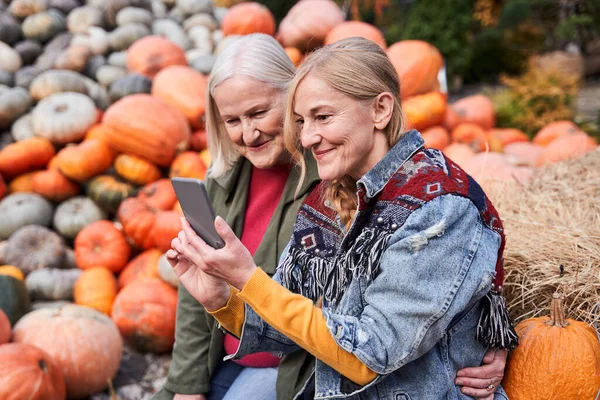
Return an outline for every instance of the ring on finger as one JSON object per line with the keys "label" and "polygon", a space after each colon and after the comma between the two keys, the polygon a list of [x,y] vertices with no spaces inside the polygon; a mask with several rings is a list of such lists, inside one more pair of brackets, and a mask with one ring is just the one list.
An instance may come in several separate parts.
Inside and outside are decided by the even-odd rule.
{"label": "ring on finger", "polygon": [[489,378],[490,382],[491,383],[487,386],[486,391],[490,392],[491,391],[495,388],[495,384],[494,386],[493,382],[491,378]]}

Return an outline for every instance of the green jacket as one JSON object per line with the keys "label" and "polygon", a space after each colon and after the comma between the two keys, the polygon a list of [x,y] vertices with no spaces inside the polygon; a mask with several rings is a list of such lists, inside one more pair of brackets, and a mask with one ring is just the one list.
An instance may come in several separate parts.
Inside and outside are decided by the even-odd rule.
{"label": "green jacket", "polygon": [[[153,397],[153,400],[172,400],[174,393],[187,394],[204,394],[209,392],[211,377],[224,356],[223,341],[224,334],[217,326],[216,320],[195,300],[183,286],[179,284],[175,340],[173,356],[165,386]],[[316,164],[312,157],[307,157],[307,175],[297,199],[294,197],[299,177],[299,169],[294,167],[291,171],[279,203],[270,221],[264,236],[254,256],[255,263],[271,275],[275,272],[281,254],[290,240],[297,211],[301,203],[319,181]],[[226,220],[238,237],[241,236],[245,214],[252,164],[244,158],[240,159],[226,176],[205,181],[215,212]],[[277,381],[277,400],[290,400],[302,387],[311,374],[314,367],[314,358],[302,349],[284,357],[280,363]]]}

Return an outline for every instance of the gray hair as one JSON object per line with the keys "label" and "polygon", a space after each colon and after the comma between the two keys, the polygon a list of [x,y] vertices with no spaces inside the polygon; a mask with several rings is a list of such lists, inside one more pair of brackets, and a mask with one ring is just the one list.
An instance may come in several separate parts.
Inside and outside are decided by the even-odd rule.
{"label": "gray hair", "polygon": [[218,56],[213,67],[208,83],[206,114],[206,127],[210,154],[212,161],[209,176],[214,177],[223,176],[239,158],[239,154],[228,135],[213,96],[215,90],[218,85],[235,75],[241,75],[253,78],[280,89],[284,92],[287,88],[295,73],[295,67],[285,51],[277,41],[271,36],[263,34],[250,34],[232,40],[222,51]]}

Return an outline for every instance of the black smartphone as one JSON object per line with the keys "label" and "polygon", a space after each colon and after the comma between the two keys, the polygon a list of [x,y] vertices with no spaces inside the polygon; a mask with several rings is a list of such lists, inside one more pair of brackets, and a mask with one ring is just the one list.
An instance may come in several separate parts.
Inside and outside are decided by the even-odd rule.
{"label": "black smartphone", "polygon": [[170,179],[186,219],[192,228],[207,244],[216,249],[224,247],[225,243],[216,231],[214,226],[215,216],[209,197],[204,184],[200,179],[175,177]]}

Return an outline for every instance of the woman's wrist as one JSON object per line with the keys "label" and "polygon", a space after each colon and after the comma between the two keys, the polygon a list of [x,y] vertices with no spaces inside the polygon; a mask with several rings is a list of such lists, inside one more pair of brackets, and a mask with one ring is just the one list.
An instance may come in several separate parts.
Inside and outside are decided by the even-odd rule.
{"label": "woman's wrist", "polygon": [[254,264],[252,264],[252,266],[245,269],[243,274],[239,274],[238,278],[237,276],[235,280],[235,281],[230,282],[232,286],[241,291],[246,284],[251,278],[258,267]]}
{"label": "woman's wrist", "polygon": [[229,285],[225,285],[220,293],[213,296],[202,304],[208,312],[213,312],[222,308],[226,306],[232,294]]}

